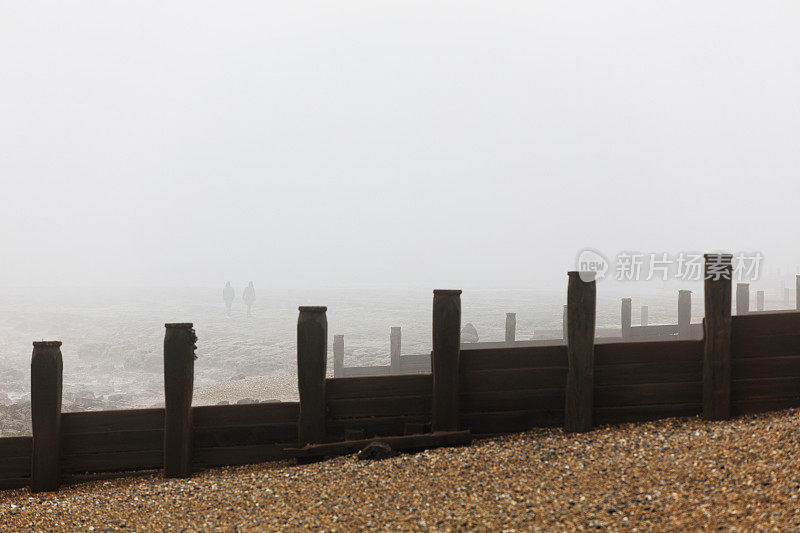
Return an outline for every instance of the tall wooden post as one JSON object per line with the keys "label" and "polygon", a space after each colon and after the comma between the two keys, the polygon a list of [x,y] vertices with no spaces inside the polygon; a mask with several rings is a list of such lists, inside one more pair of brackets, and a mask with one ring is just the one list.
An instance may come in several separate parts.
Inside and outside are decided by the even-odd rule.
{"label": "tall wooden post", "polygon": [[678,339],[689,339],[691,330],[690,328],[691,320],[691,290],[679,290],[678,303]]}
{"label": "tall wooden post", "polygon": [[515,343],[516,319],[516,313],[506,313],[505,334],[505,343]]}
{"label": "tall wooden post", "polygon": [[631,298],[623,298],[621,301],[621,335],[623,340],[630,340],[631,334],[632,312],[632,303]]}
{"label": "tall wooden post", "polygon": [[736,314],[741,315],[749,313],[750,309],[749,300],[749,283],[737,283],[736,294]]}
{"label": "tall wooden post", "polygon": [[434,290],[432,322],[432,379],[433,383],[432,402],[432,431],[457,431],[459,426],[459,372],[461,317],[461,290]]}
{"label": "tall wooden post", "polygon": [[564,428],[565,432],[582,432],[590,430],[593,424],[594,366],[594,347],[596,303],[596,283],[593,272],[582,272],[570,271],[568,275],[568,316],[567,339],[568,371],[567,377]]}
{"label": "tall wooden post", "polygon": [[704,283],[705,303],[705,340],[703,374],[703,418],[710,420],[723,420],[730,417],[731,359],[731,330],[732,254],[705,254],[705,279]]}
{"label": "tall wooden post", "polygon": [[192,422],[192,402],[195,352],[197,339],[192,323],[165,323],[164,354],[165,418],[164,437],[164,476],[174,478],[191,476],[192,446],[193,427]]}
{"label": "tall wooden post", "polygon": [[401,345],[401,327],[391,327],[390,334],[390,350],[391,374],[400,374],[401,371],[400,367]]}
{"label": "tall wooden post", "polygon": [[333,344],[334,372],[334,377],[344,377],[344,335],[334,335]]}
{"label": "tall wooden post", "polygon": [[299,315],[297,329],[297,363],[300,409],[298,421],[298,443],[301,447],[306,444],[323,442],[326,434],[326,398],[325,393],[327,337],[327,327],[326,306],[301,306]]}
{"label": "tall wooden post", "polygon": [[568,336],[567,332],[568,322],[568,306],[564,304],[562,312],[562,337],[566,345]]}
{"label": "tall wooden post", "polygon": [[641,326],[648,326],[649,322],[649,310],[648,306],[644,305],[642,306],[641,307]]}
{"label": "tall wooden post", "polygon": [[764,296],[765,294],[763,290],[760,290],[756,292],[756,299],[757,311],[764,311]]}
{"label": "tall wooden post", "polygon": [[63,371],[62,355],[60,349],[61,341],[34,342],[31,364],[31,411],[33,443],[31,478],[31,492],[54,491],[58,489],[60,476],[61,414]]}

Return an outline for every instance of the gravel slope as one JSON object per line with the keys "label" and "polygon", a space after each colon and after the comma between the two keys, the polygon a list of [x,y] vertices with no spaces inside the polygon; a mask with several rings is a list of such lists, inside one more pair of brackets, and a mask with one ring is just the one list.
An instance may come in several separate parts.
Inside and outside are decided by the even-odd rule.
{"label": "gravel slope", "polygon": [[303,530],[348,531],[357,529],[402,530],[518,530],[595,529],[655,531],[698,529],[752,530],[757,529],[800,530],[800,409],[711,423],[695,419],[671,419],[651,423],[599,428],[583,435],[566,436],[559,430],[541,430],[480,442],[466,448],[437,450],[375,462],[360,462],[351,456],[305,466],[276,463],[210,470],[185,481],[163,480],[157,473],[64,487],[58,494],[30,495],[27,490],[0,492],[0,515],[4,529],[99,530],[123,528],[138,530]]}

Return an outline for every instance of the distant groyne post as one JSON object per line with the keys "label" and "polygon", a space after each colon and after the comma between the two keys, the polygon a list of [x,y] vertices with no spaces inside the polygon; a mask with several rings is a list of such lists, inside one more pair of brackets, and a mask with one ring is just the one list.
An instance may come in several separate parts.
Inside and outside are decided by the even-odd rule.
{"label": "distant groyne post", "polygon": [[705,254],[705,265],[704,297],[705,303],[705,337],[703,371],[703,417],[708,420],[723,420],[730,418],[731,390],[731,342],[732,320],[731,312],[732,272],[732,254]]}
{"label": "distant groyne post", "polygon": [[623,298],[621,301],[621,336],[623,340],[630,340],[631,336],[632,310],[632,302],[631,298]]}
{"label": "distant groyne post", "polygon": [[691,296],[692,292],[689,290],[679,290],[678,299],[678,339],[687,339],[690,337],[691,311]]}
{"label": "distant groyne post", "polygon": [[564,304],[562,311],[562,338],[566,344],[567,341],[568,333],[568,306]]}
{"label": "distant groyne post", "polygon": [[461,316],[461,290],[434,290],[432,321],[432,380],[433,384],[432,395],[432,431],[457,431],[459,424],[459,375]]}
{"label": "distant groyne post", "polygon": [[649,320],[649,310],[648,306],[644,305],[642,306],[641,307],[641,320],[640,322],[641,326],[648,326]]}
{"label": "distant groyne post", "polygon": [[736,314],[741,315],[749,313],[750,309],[749,298],[749,283],[737,283],[736,290]]}
{"label": "distant groyne post", "polygon": [[401,370],[400,369],[401,343],[401,327],[391,327],[390,332],[390,370],[391,374],[399,374]]}
{"label": "distant groyne post", "polygon": [[568,365],[564,422],[564,431],[569,432],[584,432],[591,429],[593,422],[594,368],[594,346],[596,311],[596,283],[593,272],[584,272],[570,271],[568,275],[568,304],[567,351]]}
{"label": "distant groyne post", "polygon": [[516,326],[516,313],[506,313],[505,332],[505,343],[514,343],[516,339],[515,340]]}
{"label": "distant groyne post", "polygon": [[300,306],[297,328],[297,363],[299,398],[300,402],[298,422],[298,445],[303,446],[310,443],[320,443],[324,441],[326,432],[326,403],[325,389],[327,354],[327,308],[323,306]]}
{"label": "distant groyne post", "polygon": [[192,323],[169,323],[165,325],[164,352],[165,422],[164,431],[164,475],[169,478],[189,477],[191,473],[192,451],[193,446],[192,403],[195,353],[197,339]]}
{"label": "distant groyne post", "polygon": [[765,294],[763,290],[760,290],[756,292],[756,303],[757,311],[764,311],[764,298]]}
{"label": "distant groyne post", "polygon": [[60,466],[62,386],[63,382],[63,367],[60,341],[33,342],[33,350],[31,364],[31,409],[33,442],[30,485],[31,492],[54,491],[59,488]]}
{"label": "distant groyne post", "polygon": [[796,276],[796,297],[795,306],[796,310],[800,311],[800,274],[799,274],[797,275]]}
{"label": "distant groyne post", "polygon": [[344,377],[344,335],[334,335],[333,342],[333,351],[334,373],[334,377]]}

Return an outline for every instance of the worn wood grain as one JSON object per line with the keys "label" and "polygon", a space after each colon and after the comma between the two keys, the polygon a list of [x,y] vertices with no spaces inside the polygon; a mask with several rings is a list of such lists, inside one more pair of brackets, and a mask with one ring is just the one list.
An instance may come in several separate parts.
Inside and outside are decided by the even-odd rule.
{"label": "worn wood grain", "polygon": [[286,447],[296,446],[296,442],[292,441],[283,443],[242,446],[201,448],[196,448],[193,460],[196,467],[204,468],[208,467],[251,464],[279,460],[287,457],[283,451]]}
{"label": "worn wood grain", "polygon": [[455,431],[459,429],[459,387],[461,308],[460,290],[435,290],[433,300],[432,350],[432,428],[434,432]]}
{"label": "worn wood grain", "polygon": [[432,375],[421,375],[373,376],[364,377],[332,378],[327,379],[326,392],[328,401],[340,399],[357,398],[368,398],[428,395],[432,393]]}
{"label": "worn wood grain", "polygon": [[746,337],[736,338],[732,341],[731,354],[733,360],[744,358],[754,358],[788,356],[793,356],[800,355],[800,334],[792,334],[790,335],[750,336]]}
{"label": "worn wood grain", "polygon": [[327,352],[327,320],[325,307],[300,307],[297,328],[297,365],[300,406],[298,421],[298,441],[303,444],[321,442],[325,439],[326,423],[326,374]]}
{"label": "worn wood grain", "polygon": [[567,368],[567,347],[563,344],[549,346],[519,347],[507,347],[484,349],[462,349],[461,353],[460,368],[461,373],[466,373],[487,370],[514,368],[535,368],[561,366]]}
{"label": "worn wood grain", "polygon": [[140,409],[62,413],[62,434],[96,433],[122,431],[149,430],[158,429],[163,431],[164,423],[164,408],[156,408],[152,409]]}
{"label": "worn wood grain", "polygon": [[225,427],[241,425],[259,425],[289,423],[297,421],[299,414],[299,402],[272,402],[267,403],[232,405],[206,406],[193,407],[193,423],[195,428],[217,427],[221,426]]}
{"label": "worn wood grain", "polygon": [[112,432],[69,434],[62,435],[61,448],[62,453],[66,455],[149,450],[162,451],[164,442],[164,433],[163,429],[151,430],[118,431]]}
{"label": "worn wood grain", "polygon": [[461,411],[462,415],[467,413],[501,411],[521,411],[525,410],[562,409],[565,401],[565,392],[564,387],[558,388],[547,388],[507,391],[509,390],[472,393],[461,393]]}
{"label": "worn wood grain", "polygon": [[590,430],[592,426],[594,387],[594,374],[595,354],[594,349],[596,298],[596,283],[592,273],[569,271],[568,292],[567,299],[568,303],[567,348],[568,370],[566,384],[564,426],[565,432],[582,432]]}
{"label": "worn wood grain", "polygon": [[671,404],[698,403],[702,402],[702,381],[683,383],[661,383],[631,384],[599,387],[595,388],[595,404],[597,408],[610,407],[640,405]]}
{"label": "worn wood grain", "polygon": [[703,355],[703,341],[697,340],[671,340],[667,341],[644,341],[623,343],[595,344],[595,366],[640,363],[668,363],[678,361],[702,361]]}
{"label": "worn wood grain", "polygon": [[142,470],[144,469],[163,468],[163,453],[161,449],[149,450],[87,454],[66,455],[62,457],[62,468],[65,473],[74,473]]}
{"label": "worn wood grain", "polygon": [[460,379],[460,387],[462,392],[474,392],[505,391],[542,388],[565,388],[567,378],[567,367],[542,367],[540,368],[511,368],[499,370],[490,370],[462,373]]}
{"label": "worn wood grain", "polygon": [[[704,287],[705,305],[705,336],[703,378],[703,418],[710,420],[722,420],[730,418],[732,318],[731,313],[732,267],[730,254],[706,254]],[[751,317],[741,316],[735,318],[742,319]]]}
{"label": "worn wood grain", "polygon": [[731,322],[731,335],[733,340],[737,341],[745,337],[752,336],[763,336],[767,335],[772,336],[795,335],[800,334],[800,312],[794,311],[785,311],[787,312],[766,313],[750,313],[746,315],[734,316]]}
{"label": "worn wood grain", "polygon": [[409,415],[427,414],[431,412],[431,394],[426,395],[394,397],[360,398],[333,400],[328,401],[328,411],[329,417],[338,419],[347,418],[354,418]]}

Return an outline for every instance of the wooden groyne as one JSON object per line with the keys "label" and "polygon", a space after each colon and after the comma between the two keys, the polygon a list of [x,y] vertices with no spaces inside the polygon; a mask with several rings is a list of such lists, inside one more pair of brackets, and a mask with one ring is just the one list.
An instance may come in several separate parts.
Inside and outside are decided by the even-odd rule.
{"label": "wooden groyne", "polygon": [[[61,482],[88,474],[162,468],[167,476],[187,476],[200,469],[296,457],[301,446],[389,436],[413,435],[409,443],[466,431],[478,436],[527,430],[536,427],[563,427],[568,431],[586,431],[597,425],[696,415],[715,420],[747,413],[800,406],[800,311],[746,312],[731,316],[731,277],[705,280],[705,316],[699,338],[681,338],[681,330],[691,333],[693,326],[679,314],[679,324],[665,333],[669,340],[638,340],[634,325],[625,338],[599,342],[594,337],[596,286],[589,276],[569,273],[566,340],[549,345],[524,345],[510,340],[490,345],[465,345],[460,342],[461,316],[460,291],[434,291],[432,341],[428,373],[326,378],[328,333],[325,307],[300,307],[297,331],[299,402],[191,407],[195,338],[192,324],[167,324],[164,346],[165,408],[61,413],[62,364],[59,342],[34,343],[31,380],[33,436],[0,439],[0,489],[28,486],[34,491],[55,490]],[[391,351],[397,369],[403,370],[399,333]],[[343,340],[334,338],[334,366],[342,365]],[[706,256],[718,269],[721,261],[729,273],[730,256]],[[344,445],[324,449],[351,449]]]}

